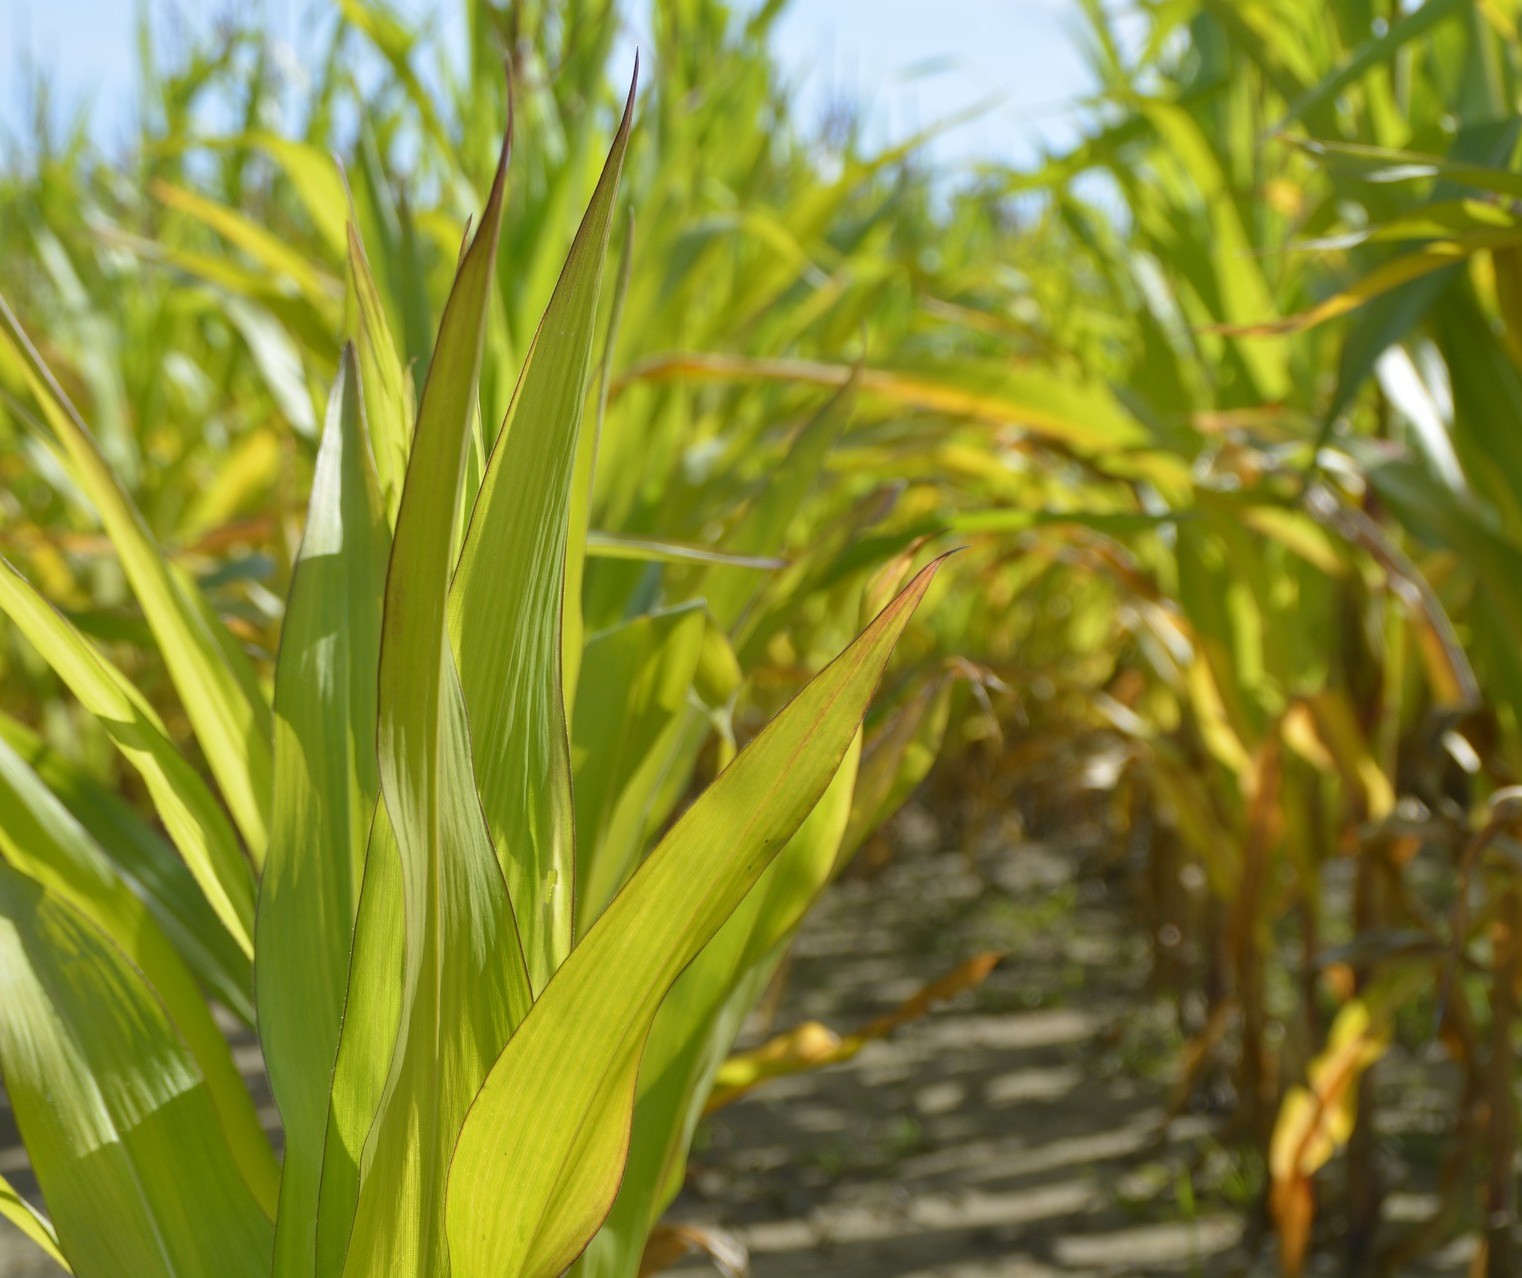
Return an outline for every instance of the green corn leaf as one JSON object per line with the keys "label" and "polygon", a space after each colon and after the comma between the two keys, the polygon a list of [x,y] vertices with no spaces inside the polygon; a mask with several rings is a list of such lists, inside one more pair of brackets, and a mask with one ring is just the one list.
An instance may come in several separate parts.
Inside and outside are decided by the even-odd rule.
{"label": "green corn leaf", "polygon": [[578,859],[578,932],[584,932],[633,870],[645,848],[654,799],[680,739],[707,626],[702,604],[691,604],[640,617],[593,636],[585,646],[578,698],[572,718],[571,755],[576,782],[574,793],[577,845],[591,853]]}
{"label": "green corn leaf", "polygon": [[448,1239],[456,1278],[555,1278],[578,1256],[612,1205],[628,1150],[629,1128],[641,1050],[661,1002],[682,970],[715,934],[816,804],[846,756],[889,654],[936,570],[927,567],[839,658],[808,684],[693,804],[566,960],[493,1067],[464,1124],[451,1168],[448,1204]]}
{"label": "green corn leaf", "polygon": [[267,837],[266,816],[272,773],[270,711],[247,660],[230,660],[229,646],[217,638],[208,608],[174,575],[135,506],[115,478],[87,427],[42,361],[4,299],[0,297],[0,328],[24,367],[27,381],[68,456],[78,482],[96,507],[155,636],[189,719],[256,866],[261,865]]}
{"label": "green corn leaf", "polygon": [[111,861],[115,871],[141,899],[201,984],[240,1020],[251,1026],[255,1020],[251,961],[219,919],[174,846],[125,801],[13,719],[0,714],[0,736],[36,772]]}
{"label": "green corn leaf", "polygon": [[1381,33],[1363,44],[1332,73],[1313,86],[1294,101],[1274,127],[1276,132],[1331,101],[1375,67],[1390,63],[1403,46],[1425,35],[1436,25],[1451,16],[1464,12],[1469,8],[1470,0],[1426,0],[1423,4],[1402,16]]}
{"label": "green corn leaf", "polygon": [[[833,395],[796,434],[762,491],[744,514],[728,543],[731,550],[745,556],[779,552],[783,547],[789,527],[823,471],[825,461],[849,419],[856,395],[854,379]],[[754,581],[732,575],[708,582],[705,591],[712,614],[723,626],[732,627],[755,592]]]}
{"label": "green corn leaf", "polygon": [[208,1088],[192,1056],[138,969],[77,911],[10,866],[0,863],[0,970],[5,973],[5,998],[0,1001],[0,1066],[30,1160],[50,1210],[63,1252],[80,1278],[206,1278],[265,1278],[269,1271],[272,1225],[239,1171]]}
{"label": "green corn leaf", "polygon": [[97,717],[120,751],[142,776],[165,827],[215,912],[245,954],[251,955],[254,893],[252,874],[223,811],[197,774],[166,736],[161,722],[141,694],[9,564],[0,559],[0,606],[88,710]]}
{"label": "green corn leaf", "polygon": [[366,862],[337,1064],[319,1210],[318,1273],[356,1277],[447,1273],[442,1211],[447,1164],[462,1118],[485,1073],[530,1002],[529,983],[510,901],[472,783],[470,736],[447,633],[446,613],[451,551],[476,395],[504,192],[508,146],[506,142],[479,229],[462,259],[441,325],[422,400],[387,575],[380,650],[377,711],[379,774],[384,807]]}
{"label": "green corn leaf", "polygon": [[39,1248],[64,1272],[73,1272],[58,1248],[57,1236],[51,1222],[27,1201],[21,1197],[4,1177],[0,1175],[0,1218],[8,1221]]}
{"label": "green corn leaf", "polygon": [[575,704],[586,625],[584,611],[584,584],[587,557],[593,553],[593,542],[603,535],[590,529],[596,461],[606,415],[614,357],[632,269],[634,238],[634,218],[631,210],[626,220],[620,268],[609,310],[602,356],[597,374],[596,413],[590,429],[581,430],[573,468],[569,508],[562,618],[562,651],[567,714]]}
{"label": "green corn leaf", "polygon": [[0,740],[0,857],[76,910],[107,936],[140,970],[162,1000],[172,1022],[185,1041],[207,1083],[238,1164],[264,1210],[273,1216],[277,1175],[273,1154],[224,1040],[192,976],[137,896],[116,875],[107,857],[38,776],[9,745]]}
{"label": "green corn leaf", "polygon": [[256,928],[259,1023],[267,1067],[286,1135],[276,1246],[276,1274],[311,1272],[315,1256],[315,1217],[333,1066],[335,1061],[366,846],[378,793],[375,753],[377,671],[389,528],[369,449],[355,352],[347,346],[335,381],[313,480],[309,514],[282,627],[275,691],[275,775],[270,847],[260,891]]}
{"label": "green corn leaf", "polygon": [[591,530],[586,537],[586,553],[588,557],[665,564],[691,564],[765,571],[772,571],[786,566],[786,561],[770,556],[746,554],[691,543]]}
{"label": "green corn leaf", "polygon": [[901,806],[928,773],[938,757],[949,719],[954,681],[949,675],[927,680],[913,690],[869,744],[863,759],[848,825],[841,843],[841,858],[851,858],[871,833],[881,827]]}
{"label": "green corn leaf", "polygon": [[496,443],[473,515],[450,601],[450,627],[471,723],[480,799],[515,906],[534,987],[539,990],[570,950],[574,927],[575,855],[570,763],[561,656],[561,626],[572,480],[595,331],[595,314],[611,217],[632,118],[635,91],[632,84],[622,119],[592,198],[527,358],[508,420]]}

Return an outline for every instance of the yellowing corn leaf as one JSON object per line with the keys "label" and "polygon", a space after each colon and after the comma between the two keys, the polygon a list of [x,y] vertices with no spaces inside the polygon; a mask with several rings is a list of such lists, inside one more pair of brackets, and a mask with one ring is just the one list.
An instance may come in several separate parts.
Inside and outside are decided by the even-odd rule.
{"label": "yellowing corn leaf", "polygon": [[450,1252],[458,1278],[556,1278],[586,1245],[613,1201],[628,1149],[630,1118],[641,1051],[660,1003],[679,974],[718,930],[823,794],[849,748],[893,646],[935,572],[927,567],[854,643],[795,698],[692,805],[562,965],[493,1067],[464,1124],[451,1169],[448,1202]]}
{"label": "yellowing corn leaf", "polygon": [[748,1252],[738,1238],[721,1230],[678,1224],[660,1224],[652,1231],[640,1261],[639,1278],[646,1278],[665,1271],[689,1253],[696,1251],[706,1254],[723,1278],[748,1278],[750,1271]]}
{"label": "yellowing corn leaf", "polygon": [[852,1060],[869,1042],[886,1037],[905,1023],[923,1017],[935,1006],[981,984],[1003,958],[1002,953],[986,952],[968,960],[915,993],[898,1008],[844,1038],[818,1022],[808,1021],[750,1051],[732,1056],[719,1071],[707,1107],[710,1112],[729,1104],[771,1079]]}
{"label": "yellowing corn leaf", "polygon": [[1240,337],[1280,336],[1302,331],[1346,314],[1406,283],[1465,260],[1481,251],[1502,249],[1522,243],[1522,228],[1512,227],[1480,230],[1423,244],[1379,266],[1347,288],[1311,308],[1280,320],[1216,326],[1209,330]]}
{"label": "yellowing corn leaf", "polygon": [[1351,1136],[1356,1114],[1356,1088],[1365,1071],[1385,1053],[1390,1041],[1394,1013],[1421,975],[1405,972],[1386,979],[1359,998],[1350,999],[1339,1011],[1330,1030],[1326,1047],[1310,1065],[1306,1084],[1293,1087],[1284,1096],[1269,1147],[1270,1204],[1280,1236],[1281,1262],[1289,1278],[1296,1278],[1302,1270],[1314,1211],[1314,1194],[1311,1178]]}
{"label": "yellowing corn leaf", "polygon": [[1016,424],[1062,444],[1088,449],[1111,448],[1145,443],[1146,433],[1103,387],[1059,379],[1043,371],[996,364],[948,364],[922,370],[853,367],[799,360],[768,360],[705,354],[680,354],[654,358],[630,371],[624,381],[746,381],[761,379],[843,388],[857,377],[860,393],[904,406],[998,424]]}

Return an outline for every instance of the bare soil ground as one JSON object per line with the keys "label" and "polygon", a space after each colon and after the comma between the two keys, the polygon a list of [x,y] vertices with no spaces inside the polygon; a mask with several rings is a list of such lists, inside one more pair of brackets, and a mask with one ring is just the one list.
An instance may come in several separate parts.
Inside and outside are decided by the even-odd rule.
{"label": "bare soil ground", "polygon": [[[1261,1173],[1212,1139],[1223,1115],[1193,1113],[1164,1123],[1179,1042],[1164,1004],[1147,992],[1148,959],[1134,918],[1097,875],[1083,872],[1084,851],[993,837],[974,859],[921,848],[901,853],[880,877],[837,884],[804,926],[775,1026],[782,1030],[810,1018],[844,1030],[869,1021],[975,951],[998,948],[1009,956],[983,987],[870,1047],[850,1063],[773,1084],[711,1118],[673,1218],[729,1230],[747,1246],[755,1278],[1117,1278],[1136,1275],[1277,1275],[1272,1244],[1253,1245],[1249,1223],[1260,1197]],[[1412,1273],[1455,1276],[1465,1271],[1469,1248],[1458,1244]],[[1420,1216],[1431,1204],[1414,1198],[1391,1206]],[[1310,1273],[1343,1272],[1324,1255]],[[908,824],[935,829],[929,817],[910,811]],[[903,836],[901,846],[935,841]]]}

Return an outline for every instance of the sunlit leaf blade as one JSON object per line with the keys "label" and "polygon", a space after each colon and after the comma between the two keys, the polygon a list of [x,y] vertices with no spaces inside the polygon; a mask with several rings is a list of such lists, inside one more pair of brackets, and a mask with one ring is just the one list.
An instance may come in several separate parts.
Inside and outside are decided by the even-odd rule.
{"label": "sunlit leaf blade", "polygon": [[10,866],[0,866],[0,1064],[30,1160],[48,1204],[64,1252],[82,1278],[202,1277],[261,1278],[268,1274],[273,1227],[237,1169],[205,1081],[140,971],[81,915]]}
{"label": "sunlit leaf blade", "polygon": [[271,1085],[282,1115],[285,1143],[276,1246],[275,1276],[311,1272],[315,1256],[316,1207],[332,1074],[337,1048],[365,851],[378,793],[375,750],[377,666],[389,530],[366,436],[359,377],[353,348],[346,348],[332,396],[314,475],[308,518],[288,600],[275,677],[275,780],[270,843],[256,917],[256,984],[261,1038]]}
{"label": "sunlit leaf blade", "polygon": [[935,572],[927,567],[839,658],[811,681],[692,805],[566,960],[493,1067],[464,1125],[449,1176],[448,1231],[455,1278],[483,1278],[508,1273],[524,1278],[555,1278],[588,1243],[613,1201],[625,1161],[640,1053],[661,1001],[681,971],[711,939],[824,793],[847,753],[891,650]]}
{"label": "sunlit leaf blade", "polygon": [[19,1195],[4,1177],[0,1177],[0,1217],[8,1221],[39,1248],[58,1266],[65,1272],[73,1272],[58,1248],[56,1233],[50,1221]]}
{"label": "sunlit leaf blade", "polygon": [[386,580],[377,700],[379,776],[387,820],[367,856],[336,1071],[318,1231],[320,1273],[362,1276],[447,1273],[442,1213],[447,1162],[465,1111],[496,1054],[529,1005],[529,984],[508,893],[473,790],[470,737],[446,628],[450,557],[480,367],[509,150],[506,141],[479,230],[462,260],[445,310],[422,399]]}
{"label": "sunlit leaf blade", "polygon": [[413,425],[412,393],[393,341],[381,298],[356,227],[350,222],[347,233],[348,254],[349,324],[364,392],[365,414],[378,477],[390,520],[394,523],[405,477]]}
{"label": "sunlit leaf blade", "polygon": [[561,656],[561,616],[572,480],[595,331],[596,308],[611,217],[632,119],[633,84],[609,155],[529,354],[506,424],[494,448],[463,548],[450,604],[450,626],[471,724],[480,800],[515,904],[533,986],[540,989],[570,949],[574,927],[575,842]]}
{"label": "sunlit leaf blade", "polygon": [[639,1246],[682,1185],[687,1165],[687,1152],[705,1108],[712,1081],[725,1060],[745,1018],[775,972],[786,948],[785,940],[830,879],[836,865],[855,786],[860,752],[857,738],[814,809],[716,935],[682,973],[660,1007],[641,1058],[628,1164],[610,1215],[572,1271],[576,1278],[629,1278]]}
{"label": "sunlit leaf blade", "polygon": [[307,257],[268,228],[262,226],[246,215],[195,192],[163,182],[154,182],[152,194],[162,202],[207,225],[248,254],[263,271],[290,280],[312,304],[336,319],[339,284],[315,267]]}
{"label": "sunlit leaf blade", "polygon": [[224,1041],[194,980],[141,901],[115,874],[106,856],[36,774],[8,744],[0,740],[0,858],[75,909],[110,939],[139,969],[161,999],[170,1018],[187,1045],[207,1083],[237,1162],[266,1212],[273,1215],[277,1174],[271,1149]]}
{"label": "sunlit leaf blade", "polygon": [[129,887],[141,898],[200,983],[232,1013],[251,1026],[254,1020],[252,969],[249,957],[218,918],[181,856],[155,825],[150,825],[132,806],[14,720],[0,714],[0,736],[31,766],[94,840]]}
{"label": "sunlit leaf blade", "polygon": [[163,823],[216,914],[245,953],[251,955],[254,890],[252,874],[223,811],[197,774],[168,739],[156,714],[133,686],[10,566],[0,559],[0,608],[49,662],[78,699],[101,722],[115,744],[143,778]]}
{"label": "sunlit leaf blade", "polygon": [[272,773],[270,712],[249,662],[230,659],[229,647],[215,636],[205,602],[192,599],[183,581],[176,577],[132,501],[119,484],[85,424],[42,361],[4,299],[0,297],[0,329],[25,368],[26,377],[48,423],[65,450],[76,477],[97,510],[153,632],[195,733],[256,865],[262,861],[267,835],[266,816]]}

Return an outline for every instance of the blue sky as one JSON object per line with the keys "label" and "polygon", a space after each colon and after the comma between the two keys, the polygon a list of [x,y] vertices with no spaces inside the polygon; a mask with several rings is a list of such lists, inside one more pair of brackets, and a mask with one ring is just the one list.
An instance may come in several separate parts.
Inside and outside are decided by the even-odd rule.
{"label": "blue sky", "polygon": [[[1092,87],[1075,38],[1081,26],[1075,0],[794,0],[778,31],[777,52],[799,78],[801,110],[817,113],[835,95],[862,101],[879,141],[895,140],[976,104],[996,98],[998,105],[942,138],[934,148],[939,159],[1030,161],[1043,141],[1062,142],[1073,137],[1072,100]],[[135,0],[0,0],[0,120],[15,122],[20,95],[15,70],[24,52],[49,71],[65,102],[89,102],[94,128],[103,139],[117,136],[112,120],[128,109],[133,88]],[[263,0],[270,32],[293,52],[302,49],[298,16],[310,11],[310,0]],[[411,15],[458,12],[458,0],[405,0],[397,6]],[[222,0],[170,0],[170,7],[186,14],[222,10]]]}

